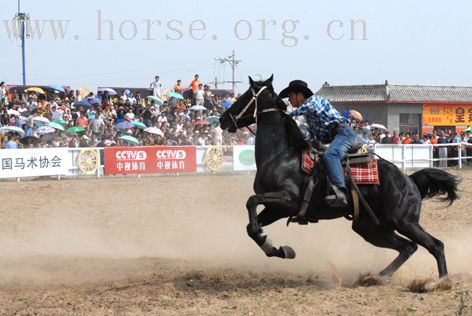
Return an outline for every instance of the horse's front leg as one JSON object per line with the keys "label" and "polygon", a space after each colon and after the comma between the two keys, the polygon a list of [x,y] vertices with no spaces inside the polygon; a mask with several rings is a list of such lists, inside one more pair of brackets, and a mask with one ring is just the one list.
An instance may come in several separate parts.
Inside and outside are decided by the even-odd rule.
{"label": "horse's front leg", "polygon": [[265,223],[259,223],[257,217],[257,206],[261,204],[266,207],[265,212],[271,209],[282,210],[286,210],[286,214],[281,214],[280,211],[273,215],[278,218],[274,218],[269,222],[272,222],[283,217],[287,217],[296,213],[297,208],[296,199],[292,198],[288,192],[282,191],[278,192],[270,192],[253,195],[248,200],[246,205],[249,217],[249,223],[247,226],[248,235],[258,244],[267,256],[271,257],[276,256],[276,257],[292,259],[295,258],[295,252],[290,246],[283,246],[278,248],[274,246],[270,238],[262,234],[263,233],[262,226]]}

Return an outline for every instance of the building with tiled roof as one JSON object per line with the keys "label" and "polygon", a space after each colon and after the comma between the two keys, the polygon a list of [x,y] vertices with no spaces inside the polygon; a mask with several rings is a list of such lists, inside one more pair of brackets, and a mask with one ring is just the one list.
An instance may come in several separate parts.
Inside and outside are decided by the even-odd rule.
{"label": "building with tiled roof", "polygon": [[424,132],[441,128],[457,132],[464,129],[472,124],[472,87],[452,86],[395,85],[390,85],[386,80],[385,84],[377,85],[365,85],[331,86],[326,82],[317,93],[332,102],[341,112],[345,109],[354,109],[364,114],[370,122],[380,123],[388,127],[389,131],[396,130],[407,132]]}

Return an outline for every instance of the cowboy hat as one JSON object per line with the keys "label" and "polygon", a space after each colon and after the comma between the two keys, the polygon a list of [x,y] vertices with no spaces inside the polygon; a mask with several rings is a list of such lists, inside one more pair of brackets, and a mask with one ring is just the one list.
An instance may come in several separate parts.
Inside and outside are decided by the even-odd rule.
{"label": "cowboy hat", "polygon": [[294,80],[290,82],[288,87],[282,90],[279,95],[282,98],[287,98],[289,93],[301,93],[307,98],[311,97],[314,93],[309,89],[307,83],[301,80]]}

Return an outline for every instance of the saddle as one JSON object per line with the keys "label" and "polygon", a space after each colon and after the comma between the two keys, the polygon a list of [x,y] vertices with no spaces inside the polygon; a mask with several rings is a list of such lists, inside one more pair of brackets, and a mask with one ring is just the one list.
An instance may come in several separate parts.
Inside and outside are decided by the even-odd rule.
{"label": "saddle", "polygon": [[[352,146],[347,152],[341,161],[344,166],[348,160],[351,165],[355,165],[359,164],[368,163],[374,160],[374,156],[370,154],[367,146],[363,143],[355,142]],[[312,145],[314,144],[310,144],[308,149],[307,149],[302,152],[301,167],[302,171],[308,175],[312,175],[313,169],[315,162],[317,156],[322,157],[323,152],[329,147],[329,144],[325,145],[321,145],[321,150],[319,150]]]}
{"label": "saddle", "polygon": [[[379,184],[378,169],[376,160],[373,154],[369,153],[366,145],[361,143],[355,143],[348,151],[342,160],[345,176],[350,185],[353,202],[353,216],[347,215],[345,217],[351,220],[356,220],[359,216],[360,209],[359,204],[359,199],[376,224],[379,225],[379,221],[362,195],[357,184]],[[314,167],[316,161],[321,162],[317,157],[321,157],[323,152],[329,147],[323,144],[323,151],[320,151],[312,147],[302,152],[301,169],[310,176],[300,208],[297,216],[288,218],[287,225],[291,222],[296,222],[303,225],[309,222],[316,222],[319,220],[313,219],[307,220],[305,217],[311,197],[317,183],[316,177],[314,175]],[[328,177],[327,177],[328,188],[332,188]]]}

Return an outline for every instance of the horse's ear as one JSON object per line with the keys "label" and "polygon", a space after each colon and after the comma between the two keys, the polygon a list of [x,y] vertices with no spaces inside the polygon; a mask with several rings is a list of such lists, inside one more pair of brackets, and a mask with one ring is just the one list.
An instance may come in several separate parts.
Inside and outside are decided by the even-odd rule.
{"label": "horse's ear", "polygon": [[272,74],[270,78],[269,78],[263,83],[266,85],[272,85],[274,75]]}
{"label": "horse's ear", "polygon": [[250,77],[252,76],[248,76],[249,80],[250,86],[254,86],[254,80]]}

